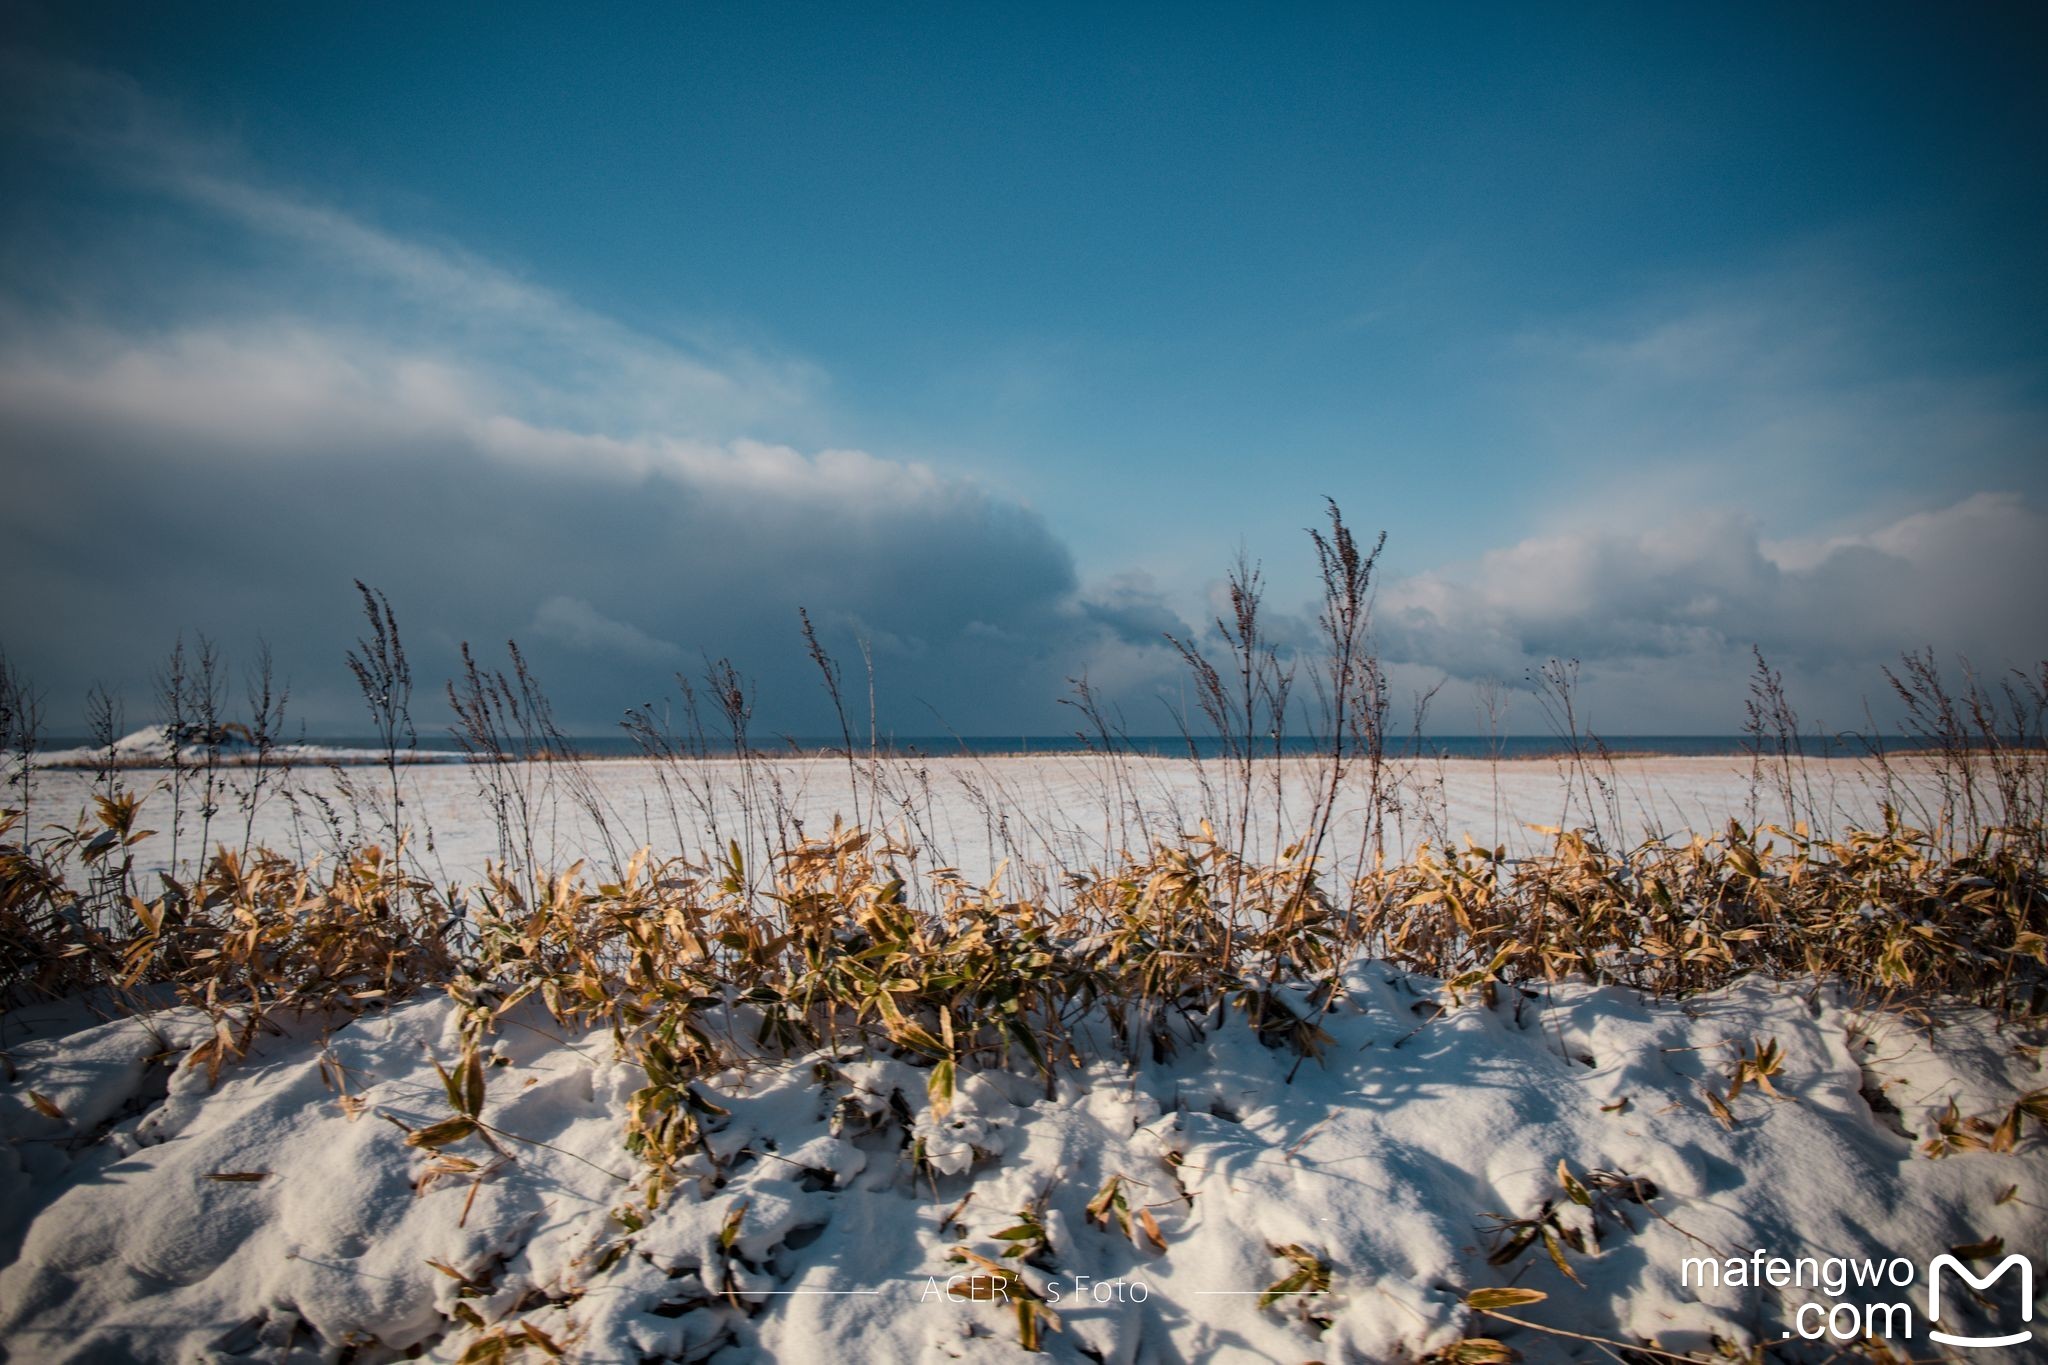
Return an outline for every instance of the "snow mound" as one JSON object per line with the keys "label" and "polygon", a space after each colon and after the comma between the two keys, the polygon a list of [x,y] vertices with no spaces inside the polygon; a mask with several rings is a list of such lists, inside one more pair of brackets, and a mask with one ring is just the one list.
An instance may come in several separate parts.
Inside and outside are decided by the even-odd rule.
{"label": "snow mound", "polygon": [[[1100,1063],[1045,1080],[998,1071],[963,1076],[949,1111],[934,1110],[921,1064],[850,1049],[754,1062],[698,1084],[718,1108],[677,1192],[653,1210],[622,1138],[629,1099],[647,1080],[602,1031],[570,1035],[530,1004],[505,1016],[491,1044],[483,1115],[503,1156],[471,1138],[434,1157],[402,1133],[451,1116],[434,1064],[460,1052],[459,1011],[446,998],[423,999],[351,1020],[284,1022],[208,1088],[205,1068],[180,1064],[213,1025],[189,1009],[87,1026],[52,1010],[5,1019],[12,1076],[0,1093],[0,1340],[16,1361],[455,1360],[484,1340],[591,1361],[1021,1360],[1015,1309],[946,1294],[959,1246],[1014,1268],[1059,1319],[1040,1346],[1055,1361],[1416,1359],[1470,1336],[1495,1336],[1533,1359],[1609,1359],[1598,1348],[1482,1316],[1463,1302],[1476,1287],[1517,1284],[1549,1295],[1512,1313],[1533,1322],[1680,1352],[1781,1341],[1796,1306],[1819,1291],[1688,1284],[1685,1261],[1752,1255],[1927,1259],[1993,1237],[2030,1252],[2048,1243],[2038,1194],[2048,1170],[2041,1138],[1931,1160],[1922,1149],[1947,1113],[1992,1114],[2040,1084],[2035,1061],[1984,1015],[1959,1015],[1932,1033],[1812,990],[1756,979],[1680,1003],[1571,984],[1456,1007],[1437,982],[1360,962],[1326,1018],[1324,1055],[1300,1064],[1234,1017],[1142,1068]],[[1771,1085],[1730,1092],[1733,1072],[1766,1041],[1783,1051]],[[1323,1267],[1327,1289],[1262,1306],[1260,1294],[1303,1263]],[[1130,1221],[1089,1211],[1116,1177]],[[1044,1242],[996,1238],[1035,1216]]]}
{"label": "snow mound", "polygon": [[[110,747],[86,746],[36,753],[33,764],[40,769],[91,769],[108,762],[119,768],[169,767],[175,758],[189,765],[201,765],[209,759],[228,766],[244,766],[261,761],[277,764],[330,763],[356,765],[386,762],[384,750],[311,744],[275,744],[262,754],[244,726],[235,723],[211,728],[190,725],[177,729],[168,725],[146,727],[116,739]],[[416,749],[399,753],[398,761],[405,764],[467,761],[465,755],[457,752]]]}

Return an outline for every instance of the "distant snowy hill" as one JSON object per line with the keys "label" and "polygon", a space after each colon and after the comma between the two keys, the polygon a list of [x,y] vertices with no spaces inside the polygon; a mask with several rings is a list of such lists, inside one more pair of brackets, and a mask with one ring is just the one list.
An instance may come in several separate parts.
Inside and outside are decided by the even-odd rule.
{"label": "distant snowy hill", "polygon": [[[141,768],[171,766],[175,757],[186,764],[204,764],[210,755],[219,763],[244,766],[265,758],[244,726],[231,724],[213,727],[157,725],[136,730],[114,741],[110,748],[83,746],[35,754],[34,765],[40,768],[94,768],[111,758],[113,766]],[[382,750],[298,743],[271,745],[266,760],[275,763],[382,763],[386,756]],[[445,751],[401,750],[397,756],[401,763],[464,762],[465,754]]]}

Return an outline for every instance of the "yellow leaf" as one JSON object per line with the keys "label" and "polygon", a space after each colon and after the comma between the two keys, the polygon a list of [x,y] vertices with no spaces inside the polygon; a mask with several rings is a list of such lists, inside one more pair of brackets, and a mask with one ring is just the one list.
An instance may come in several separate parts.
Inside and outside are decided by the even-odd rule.
{"label": "yellow leaf", "polygon": [[473,1119],[465,1116],[444,1120],[413,1132],[405,1139],[408,1145],[432,1150],[461,1141],[476,1132],[478,1125]]}

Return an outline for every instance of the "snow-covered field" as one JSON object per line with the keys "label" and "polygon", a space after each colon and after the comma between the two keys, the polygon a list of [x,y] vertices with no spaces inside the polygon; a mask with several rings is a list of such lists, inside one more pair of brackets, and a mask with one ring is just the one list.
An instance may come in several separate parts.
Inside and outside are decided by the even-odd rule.
{"label": "snow-covered field", "polygon": [[[821,834],[837,816],[902,828],[920,846],[980,881],[1008,858],[1014,867],[1086,867],[1121,848],[1139,849],[1222,815],[1231,776],[1222,766],[1155,757],[1056,756],[885,761],[876,768],[825,757],[684,763],[613,759],[582,765],[603,826],[577,792],[578,776],[543,765],[510,764],[499,770],[532,810],[535,860],[552,869],[582,858],[601,868],[646,843],[659,855],[721,849],[732,836],[749,846],[776,844],[777,832]],[[1575,773],[1557,761],[1451,761],[1392,764],[1388,783],[1399,803],[1387,822],[1388,856],[1407,854],[1426,838],[1441,847],[1464,839],[1528,849],[1544,842],[1529,826],[1595,826],[1616,845],[1650,836],[1719,831],[1729,820],[1790,822],[1772,784],[1754,787],[1746,758],[1628,758]],[[382,768],[304,763],[269,781],[249,819],[244,805],[253,780],[246,770],[223,770],[210,842],[240,848],[247,826],[255,843],[305,855],[385,834],[391,800]],[[402,820],[412,831],[411,855],[437,879],[472,883],[500,852],[497,832],[478,798],[487,770],[459,763],[401,769]],[[1322,778],[1315,766],[1293,761],[1258,764],[1247,844],[1255,857],[1299,836]],[[1879,825],[1883,794],[1863,762],[1805,762],[1794,796],[1839,828]],[[38,822],[69,819],[90,808],[93,775],[86,770],[36,772],[31,789]],[[124,772],[129,788],[147,794],[140,824],[159,833],[137,852],[157,866],[169,859],[170,778],[163,770]],[[1352,781],[1339,801],[1328,849],[1339,863],[1355,860],[1365,813],[1360,783]],[[1937,779],[1923,764],[1897,760],[1898,799],[1912,819],[1937,799]],[[185,773],[183,859],[198,850],[198,774]]]}
{"label": "snow-covered field", "polygon": [[[644,1172],[622,1145],[628,1099],[646,1080],[604,1031],[567,1037],[532,1000],[499,1021],[481,1114],[501,1154],[470,1138],[438,1161],[403,1133],[452,1114],[435,1062],[460,1055],[458,1013],[438,995],[357,1017],[287,1020],[217,1078],[181,1062],[212,1026],[186,1008],[100,1022],[76,1004],[25,1008],[0,1020],[7,1076],[0,1100],[0,1348],[17,1361],[494,1359],[879,1361],[1024,1359],[1015,1305],[981,1300],[961,1248],[1014,1268],[1057,1318],[1038,1345],[1052,1359],[1127,1362],[1486,1359],[1492,1338],[1534,1360],[1652,1360],[1623,1346],[1705,1356],[1767,1348],[1789,1359],[1857,1358],[1864,1330],[1880,1323],[1900,1358],[1942,1355],[1929,1330],[1982,1336],[2030,1329],[2013,1275],[1972,1297],[1952,1271],[1931,1300],[1930,1264],[1953,1248],[1980,1278],[2006,1253],[2048,1254],[2048,1150],[2033,1123],[2008,1153],[1958,1120],[2000,1118],[2041,1080],[2038,1041],[1961,1010],[1938,1021],[1842,1002],[1825,986],[1747,979],[1714,994],[1665,1003],[1569,983],[1458,1003],[1436,982],[1363,961],[1349,967],[1320,1060],[1268,1049],[1237,1015],[1163,1059],[1062,1070],[1056,1082],[981,1072],[941,1116],[917,1065],[852,1049],[742,1064],[699,1085],[721,1109],[676,1198],[632,1216]],[[1077,759],[942,762],[891,777],[884,815],[916,822],[971,875],[1031,848],[1075,857],[1194,815],[1205,796],[1189,765],[1147,761],[1119,774]],[[1401,839],[1467,831],[1488,842],[1571,812],[1555,765],[1436,764],[1410,773]],[[1617,764],[1620,838],[1748,818],[1748,772],[1732,759]],[[434,830],[425,858],[466,877],[497,850],[496,831],[475,824],[474,773],[425,768],[404,775],[407,820]],[[671,816],[651,765],[614,763],[593,770],[621,832],[742,830],[738,765],[718,765],[710,805]],[[855,800],[844,762],[783,762],[751,779],[813,828]],[[550,810],[550,855],[602,849],[595,819],[566,793]],[[374,831],[379,774],[308,774],[333,807],[356,803]],[[257,841],[320,840],[301,797],[299,831],[281,798],[255,811]],[[86,775],[49,772],[34,784],[41,819],[85,803]],[[1548,1296],[1489,1315],[1466,1303],[1475,1290],[1512,1284]],[[1874,798],[1842,776],[1825,798],[1845,821],[1874,818]],[[1045,1238],[1030,1260],[1001,1257],[1015,1231],[1033,1210]],[[1089,1218],[1089,1204],[1116,1177],[1131,1221]],[[1783,1053],[1766,1086],[1730,1082],[1772,1047]],[[2037,1359],[2024,1344],[1954,1350],[1970,1359]],[[745,1055],[750,1021],[740,1006],[725,1037]],[[1945,1125],[1973,1149],[1928,1155]],[[1305,807],[1305,776],[1282,793]]]}

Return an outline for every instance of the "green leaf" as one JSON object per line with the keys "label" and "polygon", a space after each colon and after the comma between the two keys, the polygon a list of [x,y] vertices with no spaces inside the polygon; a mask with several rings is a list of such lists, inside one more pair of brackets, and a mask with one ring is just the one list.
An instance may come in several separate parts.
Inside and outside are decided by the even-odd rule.
{"label": "green leaf", "polygon": [[727,1116],[730,1111],[707,1099],[693,1086],[684,1086],[683,1097],[688,1108],[697,1112],[716,1117]]}
{"label": "green leaf", "polygon": [[1311,1273],[1305,1269],[1297,1271],[1272,1285],[1263,1292],[1259,1300],[1259,1308],[1267,1307],[1280,1298],[1303,1291],[1311,1283]]}
{"label": "green leaf", "polygon": [[431,1060],[444,1085],[444,1092],[450,1107],[459,1113],[464,1112],[462,1092],[456,1074],[449,1071],[436,1059]]}
{"label": "green leaf", "polygon": [[1019,1043],[1033,1060],[1042,1072],[1050,1070],[1037,1039],[1026,1024],[1016,1018],[1005,1018],[1003,1022],[1005,1030]]}

